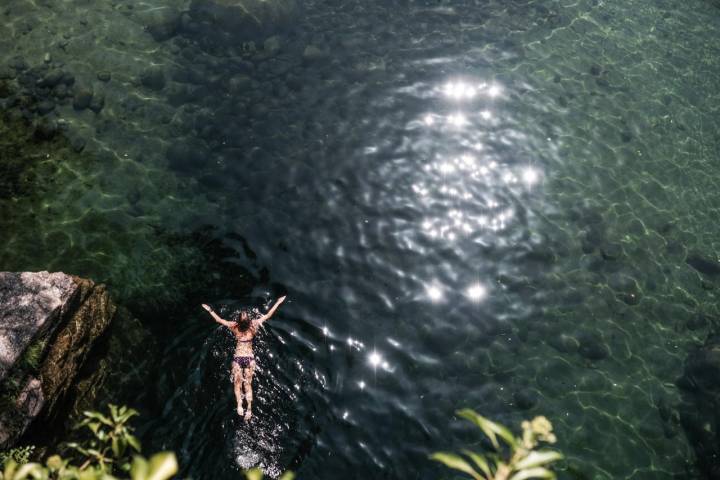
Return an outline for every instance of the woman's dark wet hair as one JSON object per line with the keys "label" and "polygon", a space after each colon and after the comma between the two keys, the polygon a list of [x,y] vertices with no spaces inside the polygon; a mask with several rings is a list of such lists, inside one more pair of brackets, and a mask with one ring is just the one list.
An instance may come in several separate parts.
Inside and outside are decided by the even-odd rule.
{"label": "woman's dark wet hair", "polygon": [[238,327],[239,331],[243,332],[247,331],[250,327],[252,323],[252,318],[250,310],[246,309],[242,309],[236,314],[234,319],[233,319],[236,323]]}

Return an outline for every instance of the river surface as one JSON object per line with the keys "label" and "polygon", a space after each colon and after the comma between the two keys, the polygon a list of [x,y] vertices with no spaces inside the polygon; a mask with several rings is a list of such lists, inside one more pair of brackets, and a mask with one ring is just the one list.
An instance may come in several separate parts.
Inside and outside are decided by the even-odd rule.
{"label": "river surface", "polygon": [[[144,395],[156,398],[157,418],[145,418],[141,430],[148,446],[173,449],[191,478],[241,478],[240,469],[260,465],[270,476],[291,468],[302,479],[370,478],[411,479],[439,478],[447,472],[427,459],[430,452],[478,444],[480,434],[453,414],[466,406],[517,429],[520,420],[543,414],[553,422],[564,454],[563,478],[621,479],[693,478],[693,455],[675,411],[682,399],[675,383],[692,348],[702,342],[718,312],[716,280],[695,270],[685,259],[691,254],[716,262],[720,247],[720,169],[720,10],[714,2],[669,0],[473,1],[306,0],[293,28],[280,36],[281,49],[269,57],[209,47],[188,33],[157,43],[143,29],[143,13],[156,8],[142,1],[90,7],[84,2],[10,2],[4,14],[6,62],[21,54],[31,66],[42,65],[45,50],[87,84],[106,91],[105,108],[98,114],[59,105],[52,114],[68,120],[68,135],[82,134],[88,144],[81,156],[65,155],[36,181],[44,187],[42,198],[1,197],[2,270],[57,269],[104,281],[160,336],[161,355]],[[235,415],[229,369],[233,346],[229,333],[211,322],[197,304],[205,300],[226,316],[249,302],[267,305],[285,291],[289,297],[256,341],[255,419],[247,426]],[[159,89],[136,79],[151,63],[164,69],[166,84]],[[94,78],[100,69],[113,73],[107,84]]]}

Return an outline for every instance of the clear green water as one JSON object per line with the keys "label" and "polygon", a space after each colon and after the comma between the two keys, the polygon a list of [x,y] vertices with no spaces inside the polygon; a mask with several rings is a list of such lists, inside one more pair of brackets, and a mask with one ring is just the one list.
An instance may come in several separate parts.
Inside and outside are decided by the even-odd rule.
{"label": "clear green water", "polygon": [[[270,474],[291,467],[303,478],[437,478],[443,471],[426,460],[429,452],[470,442],[473,432],[452,417],[456,408],[469,407],[510,424],[539,413],[553,420],[570,467],[596,479],[693,477],[692,453],[679,423],[661,419],[659,404],[677,408],[682,397],[675,384],[689,350],[703,341],[711,324],[695,322],[699,313],[717,319],[717,283],[686,264],[688,251],[717,261],[719,197],[717,191],[720,11],[712,3],[667,1],[493,2],[307,1],[281,51],[269,59],[250,55],[251,70],[232,52],[202,50],[183,34],[159,44],[142,30],[144,15],[153,8],[140,2],[91,7],[75,2],[47,6],[12,0],[5,18],[11,34],[0,41],[8,60],[18,53],[37,66],[47,49],[83,82],[105,92],[106,106],[99,115],[58,106],[56,113],[69,121],[69,135],[83,135],[89,144],[81,155],[52,143],[33,146],[50,156],[36,162],[36,192],[0,199],[3,270],[57,269],[104,281],[162,337],[163,354],[144,397],[153,398],[156,418],[142,426],[148,445],[176,449],[193,478],[237,478],[239,468],[261,464]],[[256,423],[248,429],[234,418],[228,368],[232,345],[196,308],[201,300],[224,306],[246,301],[254,284],[256,297],[288,290],[290,301],[260,339]],[[169,146],[197,144],[203,159],[184,169],[173,168]],[[138,85],[138,75],[151,63],[166,69],[167,85],[159,92]],[[310,63],[301,56],[308,43],[329,51],[327,59]],[[95,80],[100,69],[113,73],[107,85]],[[54,47],[65,31],[71,35],[64,50]],[[25,22],[41,25],[26,33]]]}

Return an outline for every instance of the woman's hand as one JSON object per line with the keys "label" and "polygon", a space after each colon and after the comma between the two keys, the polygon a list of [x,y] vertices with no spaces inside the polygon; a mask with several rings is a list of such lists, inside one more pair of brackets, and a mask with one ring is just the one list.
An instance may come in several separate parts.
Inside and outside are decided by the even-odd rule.
{"label": "woman's hand", "polygon": [[206,311],[211,312],[213,311],[211,307],[210,306],[206,304],[202,304],[202,306]]}

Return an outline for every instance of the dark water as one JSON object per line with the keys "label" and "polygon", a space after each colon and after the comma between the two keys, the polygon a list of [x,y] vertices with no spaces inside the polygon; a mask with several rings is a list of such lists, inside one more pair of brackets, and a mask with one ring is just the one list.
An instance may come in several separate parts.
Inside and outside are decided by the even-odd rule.
{"label": "dark water", "polygon": [[[70,31],[69,46],[51,52],[83,81],[105,91],[106,107],[97,115],[60,106],[54,114],[69,121],[68,133],[88,140],[81,158],[61,156],[40,198],[3,199],[1,268],[63,270],[108,282],[118,297],[139,311],[152,311],[149,328],[163,331],[162,354],[147,394],[159,399],[158,416],[142,425],[147,443],[176,450],[192,478],[239,478],[239,468],[260,465],[271,475],[291,467],[302,478],[439,478],[444,472],[427,460],[428,453],[476,442],[475,433],[452,415],[466,406],[511,425],[539,413],[552,420],[567,458],[566,478],[655,479],[696,476],[691,449],[675,414],[661,415],[659,405],[675,411],[682,398],[675,382],[692,347],[702,342],[718,313],[716,282],[687,265],[688,253],[717,263],[720,66],[720,10],[710,2],[650,1],[448,1],[442,2],[306,1],[292,29],[281,37],[282,49],[268,59],[214,46],[187,32],[159,44],[142,31],[143,15],[155,8],[139,1],[91,8],[69,0],[63,8],[12,0],[6,10],[8,59],[20,54],[39,65],[45,48]],[[229,372],[232,340],[196,307],[201,299],[229,312],[244,301],[269,301],[286,290],[289,299],[259,338],[255,419],[249,428],[235,418]],[[163,68],[168,82],[159,92],[139,85],[137,78],[151,62]],[[317,45],[325,54],[319,59],[302,58],[306,45]],[[107,85],[93,79],[99,69],[113,72]],[[24,21],[48,25],[24,31]],[[170,319],[159,313],[172,304]]]}

